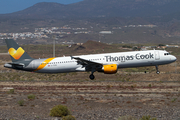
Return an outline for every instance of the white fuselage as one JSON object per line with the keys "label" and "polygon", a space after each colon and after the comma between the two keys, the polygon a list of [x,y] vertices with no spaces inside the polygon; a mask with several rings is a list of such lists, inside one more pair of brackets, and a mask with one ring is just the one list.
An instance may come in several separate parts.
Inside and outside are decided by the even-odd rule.
{"label": "white fuselage", "polygon": [[[119,68],[136,67],[151,66],[161,65],[171,63],[175,61],[176,61],[176,57],[172,55],[170,55],[167,51],[157,50],[150,50],[148,51],[141,51],[123,52],[113,53],[99,54],[89,55],[73,56],[76,57],[81,58],[86,60],[91,61],[104,65],[112,64],[116,64],[118,67]],[[54,58],[40,59],[36,59],[32,61],[29,65],[24,68],[24,69],[41,73],[60,73],[71,72],[86,71],[85,67],[82,66],[82,64],[78,64],[77,60],[76,59],[72,59],[69,55],[69,57],[60,57]]]}

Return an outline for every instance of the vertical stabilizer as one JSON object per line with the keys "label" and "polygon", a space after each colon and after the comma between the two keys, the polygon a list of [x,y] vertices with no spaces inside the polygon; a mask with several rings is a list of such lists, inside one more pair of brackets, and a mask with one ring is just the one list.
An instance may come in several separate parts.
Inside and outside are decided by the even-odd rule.
{"label": "vertical stabilizer", "polygon": [[12,39],[6,39],[5,41],[7,45],[8,51],[10,55],[12,62],[16,62],[21,61],[25,59],[32,59],[18,44]]}

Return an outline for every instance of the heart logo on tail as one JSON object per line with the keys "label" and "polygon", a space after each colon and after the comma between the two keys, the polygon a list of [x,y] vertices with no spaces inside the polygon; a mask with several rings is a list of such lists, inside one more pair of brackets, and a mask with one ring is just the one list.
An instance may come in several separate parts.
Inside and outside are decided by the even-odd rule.
{"label": "heart logo on tail", "polygon": [[13,58],[17,60],[23,55],[25,51],[20,47],[16,50],[14,48],[10,48],[8,52],[9,52],[9,53]]}

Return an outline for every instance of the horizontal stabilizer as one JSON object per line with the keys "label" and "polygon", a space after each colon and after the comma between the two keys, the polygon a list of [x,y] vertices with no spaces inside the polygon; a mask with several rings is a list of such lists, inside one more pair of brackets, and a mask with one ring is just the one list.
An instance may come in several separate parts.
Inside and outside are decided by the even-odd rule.
{"label": "horizontal stabilizer", "polygon": [[4,67],[9,68],[11,68],[22,69],[25,65],[21,63],[6,63],[4,66]]}

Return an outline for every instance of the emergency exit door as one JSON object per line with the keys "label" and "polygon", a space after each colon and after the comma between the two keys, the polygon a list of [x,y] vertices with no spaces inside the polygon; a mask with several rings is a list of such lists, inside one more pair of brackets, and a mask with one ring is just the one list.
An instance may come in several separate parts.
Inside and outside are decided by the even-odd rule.
{"label": "emergency exit door", "polygon": [[159,51],[155,51],[155,60],[159,60],[160,58]]}

